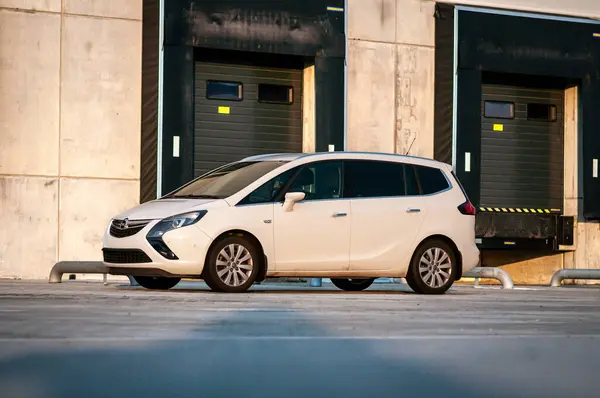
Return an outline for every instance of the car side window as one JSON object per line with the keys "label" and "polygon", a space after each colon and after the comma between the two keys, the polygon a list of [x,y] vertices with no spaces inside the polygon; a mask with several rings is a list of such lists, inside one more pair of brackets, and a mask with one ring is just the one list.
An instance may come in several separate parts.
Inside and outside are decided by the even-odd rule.
{"label": "car side window", "polygon": [[273,178],[256,189],[239,202],[239,205],[257,204],[270,203],[275,201],[279,194],[297,170],[297,168],[293,168],[286,171]]}
{"label": "car side window", "polygon": [[292,182],[287,192],[301,192],[305,193],[305,197],[304,201],[319,200],[336,199],[342,197],[342,162],[338,161],[325,161],[304,165],[301,169]]}
{"label": "car side window", "polygon": [[405,177],[404,164],[395,162],[391,162],[364,160],[349,160],[345,162],[344,175],[345,183],[344,192],[344,197],[351,198],[380,197],[392,197],[405,195]]}
{"label": "car side window", "polygon": [[450,186],[446,178],[441,170],[437,168],[432,167],[420,166],[415,166],[419,180],[421,188],[421,194],[424,195],[434,194],[446,190]]}

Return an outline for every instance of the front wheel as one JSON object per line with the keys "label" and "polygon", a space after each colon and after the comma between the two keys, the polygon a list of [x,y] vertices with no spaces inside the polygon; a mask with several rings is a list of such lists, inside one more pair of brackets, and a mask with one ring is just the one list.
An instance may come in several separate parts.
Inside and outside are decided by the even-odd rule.
{"label": "front wheel", "polygon": [[180,282],[181,278],[156,277],[142,276],[134,276],[134,278],[139,285],[147,289],[156,290],[166,290],[170,289],[175,286]]}
{"label": "front wheel", "polygon": [[413,291],[420,294],[443,294],[451,287],[454,282],[454,275],[457,263],[457,256],[455,252],[446,242],[439,240],[431,240],[426,242],[418,248],[413,257],[406,277],[406,281]]}
{"label": "front wheel", "polygon": [[204,276],[205,283],[215,292],[238,293],[242,293],[249,289],[257,278],[261,266],[259,252],[253,243],[241,236],[228,236],[214,245],[209,254],[205,265]]}
{"label": "front wheel", "polygon": [[371,286],[375,279],[374,278],[360,279],[333,279],[332,277],[331,281],[335,286],[342,290],[347,291],[361,291],[366,289]]}

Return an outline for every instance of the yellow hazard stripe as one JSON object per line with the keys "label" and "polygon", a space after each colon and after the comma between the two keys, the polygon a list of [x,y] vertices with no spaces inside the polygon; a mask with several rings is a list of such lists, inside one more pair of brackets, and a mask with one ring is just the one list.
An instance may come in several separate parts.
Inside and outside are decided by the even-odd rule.
{"label": "yellow hazard stripe", "polygon": [[561,213],[561,209],[550,209],[536,208],[538,209],[530,208],[513,208],[483,207],[479,207],[480,212],[487,212],[510,213],[525,213],[542,214]]}

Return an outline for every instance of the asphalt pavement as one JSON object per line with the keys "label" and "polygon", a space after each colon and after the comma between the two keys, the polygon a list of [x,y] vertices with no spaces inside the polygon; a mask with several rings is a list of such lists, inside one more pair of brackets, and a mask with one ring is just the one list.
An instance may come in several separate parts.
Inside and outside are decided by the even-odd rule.
{"label": "asphalt pavement", "polygon": [[492,287],[478,288],[457,286],[442,296],[419,296],[402,285],[376,285],[362,293],[345,293],[330,285],[314,289],[304,285],[261,284],[244,294],[218,294],[210,292],[203,283],[183,282],[171,291],[159,292],[124,285],[66,281],[61,284],[21,281],[0,281],[0,396],[9,398],[208,397],[263,398],[352,397],[600,397],[600,291],[599,287],[519,288],[510,291]]}

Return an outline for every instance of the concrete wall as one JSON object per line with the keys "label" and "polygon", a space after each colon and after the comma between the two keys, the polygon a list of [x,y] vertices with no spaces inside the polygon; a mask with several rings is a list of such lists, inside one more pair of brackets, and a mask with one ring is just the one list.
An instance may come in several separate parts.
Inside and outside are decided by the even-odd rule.
{"label": "concrete wall", "polygon": [[142,0],[0,0],[0,218],[3,224],[0,230],[0,277],[47,278],[52,265],[59,260],[101,260],[101,237],[111,216],[137,203],[139,195]]}
{"label": "concrete wall", "polygon": [[434,2],[415,0],[348,0],[348,116],[347,149],[352,150],[379,151],[403,153],[420,156],[433,157],[434,61]]}
{"label": "concrete wall", "polygon": [[[435,23],[434,16],[435,2],[427,0],[348,0],[349,41],[348,48],[348,115],[347,149],[355,150],[394,152],[429,157],[433,157],[434,77],[434,44]],[[517,283],[548,284],[553,272],[562,268],[600,268],[600,224],[579,221],[576,225],[576,244],[563,254],[544,256],[533,253],[498,252],[485,254],[484,265],[501,267],[510,273]],[[572,111],[567,114],[565,144],[565,205],[569,215],[580,215],[581,199],[578,195],[577,171],[580,148],[578,143],[576,90],[566,92],[567,107]],[[462,0],[461,4],[561,14],[584,17],[600,17],[599,0],[575,0],[568,2],[560,0],[497,0],[492,1]]]}

